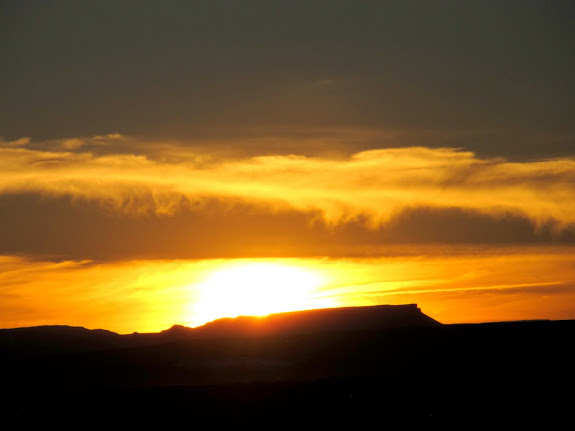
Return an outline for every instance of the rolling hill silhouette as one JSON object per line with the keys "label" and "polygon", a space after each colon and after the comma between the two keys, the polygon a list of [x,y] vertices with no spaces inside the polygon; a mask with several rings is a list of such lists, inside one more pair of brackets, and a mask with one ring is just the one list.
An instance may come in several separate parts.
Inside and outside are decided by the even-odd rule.
{"label": "rolling hill silhouette", "polygon": [[542,321],[457,325],[443,325],[422,313],[414,304],[402,306],[355,307],[285,313],[256,318],[220,319],[197,328],[175,326],[161,333],[120,335],[107,331],[59,326],[0,330],[0,369],[4,370],[3,389],[11,397],[0,406],[4,417],[34,424],[51,422],[81,424],[87,419],[106,425],[119,420],[130,426],[147,424],[180,425],[182,420],[201,426],[300,426],[308,420],[318,426],[369,426],[374,421],[404,425],[454,422],[465,427],[471,417],[489,422],[503,418],[513,424],[541,422],[545,427],[570,414],[570,398],[563,394],[575,381],[570,357],[575,321]]}

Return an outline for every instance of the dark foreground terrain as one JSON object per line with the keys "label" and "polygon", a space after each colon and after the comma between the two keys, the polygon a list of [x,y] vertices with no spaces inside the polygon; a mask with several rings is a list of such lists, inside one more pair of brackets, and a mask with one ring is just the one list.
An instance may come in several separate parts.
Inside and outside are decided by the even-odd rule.
{"label": "dark foreground terrain", "polygon": [[574,379],[572,347],[575,321],[539,321],[462,325],[441,325],[412,306],[372,307],[281,314],[264,319],[248,318],[221,320],[197,329],[175,327],[158,334],[119,335],[111,332],[65,327],[20,328],[0,331],[0,361],[3,385],[2,418],[25,426],[55,424],[73,427],[128,425],[228,426],[255,425],[272,428],[314,425],[377,426],[451,424],[466,429],[478,424],[539,425],[547,428],[574,420]]}

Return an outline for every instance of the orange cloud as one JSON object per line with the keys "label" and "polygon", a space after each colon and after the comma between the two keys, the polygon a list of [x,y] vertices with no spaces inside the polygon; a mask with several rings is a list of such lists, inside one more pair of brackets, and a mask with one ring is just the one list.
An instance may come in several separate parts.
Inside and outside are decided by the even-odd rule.
{"label": "orange cloud", "polygon": [[[347,157],[314,157],[299,155],[272,155],[249,157],[221,158],[183,146],[141,143],[141,152],[135,153],[139,143],[116,134],[85,139],[71,139],[33,145],[27,140],[3,143],[0,147],[0,193],[18,193],[27,192],[94,200],[116,210],[131,213],[155,212],[161,214],[170,214],[191,202],[200,203],[207,197],[250,202],[267,205],[270,209],[288,207],[304,211],[319,211],[327,223],[336,223],[362,216],[375,226],[385,222],[403,209],[416,207],[457,208],[481,212],[495,217],[508,213],[525,216],[538,223],[553,219],[563,226],[575,223],[575,159],[569,158],[520,162],[510,162],[500,158],[483,159],[470,152],[457,149],[416,147],[381,149],[359,152]],[[100,153],[88,150],[94,145],[107,146],[108,152]]]}

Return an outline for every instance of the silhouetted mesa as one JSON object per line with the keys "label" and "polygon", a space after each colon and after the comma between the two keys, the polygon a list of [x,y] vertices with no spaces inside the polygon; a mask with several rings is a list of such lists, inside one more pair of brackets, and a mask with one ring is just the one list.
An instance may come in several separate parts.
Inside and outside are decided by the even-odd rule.
{"label": "silhouetted mesa", "polygon": [[260,317],[254,316],[242,316],[234,318],[223,318],[208,323],[203,326],[195,328],[187,328],[180,325],[176,325],[161,333],[167,336],[178,338],[197,337],[204,338],[261,335],[277,335],[300,334],[327,332],[342,332],[406,328],[435,327],[442,324],[421,312],[416,303],[405,305],[387,305],[360,307],[348,307],[310,310],[280,313]]}
{"label": "silhouetted mesa", "polygon": [[323,332],[339,332],[366,331],[397,328],[413,328],[442,326],[439,322],[422,313],[415,303],[405,305],[390,305],[320,309],[272,314],[264,317],[246,316],[219,319],[208,323],[201,327],[193,328],[177,325],[159,333],[152,333],[121,335],[105,330],[89,330],[84,328],[59,325],[8,329],[0,329],[0,355],[4,358],[11,358],[37,356],[155,345],[176,340],[205,338],[231,338],[240,336],[265,336],[303,334],[311,334]]}

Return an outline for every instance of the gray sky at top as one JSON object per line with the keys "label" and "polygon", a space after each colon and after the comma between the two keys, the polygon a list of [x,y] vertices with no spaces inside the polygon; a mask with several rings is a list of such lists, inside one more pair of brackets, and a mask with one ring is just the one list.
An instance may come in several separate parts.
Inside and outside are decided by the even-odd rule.
{"label": "gray sky at top", "polygon": [[[40,139],[119,133],[146,138],[200,139],[204,136],[232,138],[243,133],[292,133],[343,128],[416,131],[457,138],[409,141],[405,145],[459,145],[487,155],[539,157],[573,154],[575,146],[575,2],[569,1],[347,1],[340,0],[240,1],[183,1],[115,0],[9,1],[0,1],[0,136],[10,139],[25,137]],[[364,145],[378,148],[382,142],[371,142]]]}
{"label": "gray sky at top", "polygon": [[[532,159],[575,155],[575,1],[495,1],[224,0],[188,1],[158,0],[0,0],[0,136],[8,140],[31,137],[30,148],[51,148],[44,140],[122,133],[133,138],[115,146],[85,146],[77,151],[141,153],[153,157],[154,141],[171,140],[216,151],[218,145],[253,154],[297,152],[312,153],[315,145],[339,145],[337,151],[355,152],[363,149],[398,146],[458,147],[474,151],[481,157],[500,156],[511,159]],[[181,257],[187,258],[256,255],[349,255],[388,243],[533,243],[555,241],[574,243],[575,230],[556,232],[553,220],[541,227],[515,213],[499,219],[457,209],[415,208],[399,215],[390,225],[374,233],[357,220],[331,229],[314,222],[316,214],[290,211],[271,215],[265,209],[238,205],[231,209],[216,200],[199,211],[188,210],[170,217],[124,218],[107,212],[94,203],[60,198],[47,199],[34,193],[0,195],[0,252],[29,255],[64,256],[68,258]]]}

